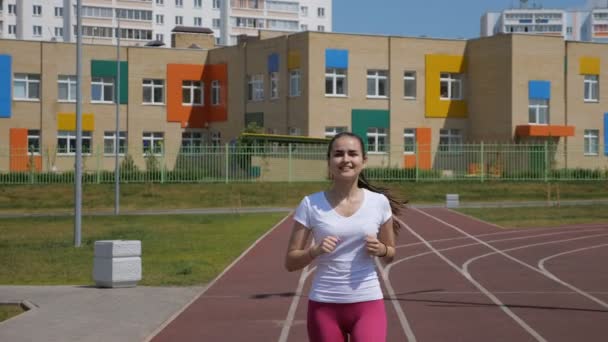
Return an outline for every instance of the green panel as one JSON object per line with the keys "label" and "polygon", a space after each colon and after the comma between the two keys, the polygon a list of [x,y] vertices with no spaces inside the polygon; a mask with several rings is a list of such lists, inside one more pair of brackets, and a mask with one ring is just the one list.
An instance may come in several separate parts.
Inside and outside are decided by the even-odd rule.
{"label": "green panel", "polygon": [[[91,60],[91,77],[116,77],[117,71],[116,65],[116,61],[98,60]],[[120,61],[120,104],[128,104],[128,62],[124,61]]]}
{"label": "green panel", "polygon": [[362,138],[365,143],[367,143],[367,139],[366,135],[368,127],[374,127],[390,129],[390,112],[387,110],[375,110],[353,109],[352,112],[352,132]]}
{"label": "green panel", "polygon": [[264,113],[262,112],[251,112],[245,114],[245,127],[247,128],[251,124],[255,123],[257,126],[257,128],[264,128]]}

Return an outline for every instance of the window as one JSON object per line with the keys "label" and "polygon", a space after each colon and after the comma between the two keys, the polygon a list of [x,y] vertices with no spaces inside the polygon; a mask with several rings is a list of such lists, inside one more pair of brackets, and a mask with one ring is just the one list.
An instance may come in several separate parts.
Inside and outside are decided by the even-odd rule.
{"label": "window", "polygon": [[142,83],[143,91],[143,104],[164,104],[164,80],[154,79],[144,79]]}
{"label": "window", "polygon": [[17,15],[17,5],[15,4],[8,4],[8,13],[10,14]]}
{"label": "window", "polygon": [[146,155],[146,154],[161,155],[163,152],[164,138],[164,132],[143,132],[143,136],[142,140],[143,146],[143,154]]}
{"label": "window", "polygon": [[76,76],[68,75],[58,75],[58,100],[61,101],[76,102],[76,87],[77,83]]}
{"label": "window", "polygon": [[17,26],[15,25],[8,25],[8,34],[16,35],[17,33]]}
{"label": "window", "polygon": [[164,15],[160,14],[157,14],[156,17],[156,24],[163,25],[164,23]]}
{"label": "window", "polygon": [[221,101],[220,92],[220,82],[217,80],[213,80],[211,84],[211,104],[214,105],[220,105]]}
{"label": "window", "polygon": [[308,29],[308,25],[306,24],[301,24],[300,28],[302,32],[303,31],[307,31]]}
{"label": "window", "polygon": [[404,135],[403,133],[404,143],[404,154],[414,154],[416,151],[416,130],[411,128],[406,128],[408,129],[404,129]]}
{"label": "window", "polygon": [[182,104],[186,106],[202,106],[204,102],[203,95],[203,90],[204,84],[200,81],[182,81]]}
{"label": "window", "polygon": [[160,6],[164,5],[164,0],[156,0],[156,4],[158,5],[162,5]]}
{"label": "window", "polygon": [[[115,131],[105,131],[104,134],[104,154],[109,155],[116,155],[116,136]],[[126,131],[119,131],[119,145],[118,143],[119,152],[118,150],[119,155],[124,155],[127,150],[127,146]]]}
{"label": "window", "polygon": [[326,31],[325,30],[324,25],[318,25],[317,27],[317,31],[322,32]]}
{"label": "window", "polygon": [[325,127],[325,132],[324,134],[325,138],[331,138],[338,134],[347,130],[347,127],[337,126],[327,126],[329,127]]}
{"label": "window", "polygon": [[599,84],[598,75],[584,75],[584,102],[599,102]]}
{"label": "window", "polygon": [[161,34],[157,33],[156,36],[156,40],[162,42],[164,42],[164,34]]}
{"label": "window", "polygon": [[213,28],[219,28],[221,24],[220,19],[212,19],[212,24]]}
{"label": "window", "polygon": [[178,7],[183,7],[183,0],[175,0],[175,6]]}
{"label": "window", "polygon": [[202,133],[197,131],[188,131],[182,133],[181,150],[182,152],[191,153],[200,153],[202,144]]}
{"label": "window", "polygon": [[42,36],[42,26],[36,25],[34,25],[33,28],[33,36],[37,36],[38,37]]}
{"label": "window", "polygon": [[301,130],[300,128],[294,127],[289,127],[288,134],[291,136],[300,136],[302,135]]}
{"label": "window", "polygon": [[28,130],[27,133],[28,153],[36,154],[36,155],[40,153],[40,130]]}
{"label": "window", "polygon": [[194,17],[193,25],[196,26],[202,26],[202,18],[200,17]]}
{"label": "window", "polygon": [[212,5],[213,9],[220,9],[220,0],[213,0],[213,1]]}
{"label": "window", "polygon": [[590,130],[586,129],[585,131],[584,129],[584,154],[587,155],[598,155],[599,151],[599,130]]}
{"label": "window", "polygon": [[270,73],[270,98],[273,99],[277,99],[279,96],[279,76],[278,72],[274,72]]}
{"label": "window", "polygon": [[258,74],[256,75],[250,75],[248,82],[248,101],[262,101],[264,98],[264,80],[262,74]]}
{"label": "window", "polygon": [[92,102],[109,103],[114,103],[114,79],[111,77],[92,77],[91,92]]}
{"label": "window", "polygon": [[39,100],[40,92],[40,75],[36,74],[14,74],[14,100]]}
{"label": "window", "polygon": [[404,97],[407,99],[415,99],[416,97],[416,72],[411,71],[408,71],[404,72]]}
{"label": "window", "polygon": [[301,80],[300,71],[299,69],[295,69],[290,71],[289,91],[289,95],[293,97],[300,96],[301,94],[301,86],[300,84]]}
{"label": "window", "polygon": [[459,129],[440,129],[439,151],[456,152],[462,152],[462,137],[461,133]]}
{"label": "window", "polygon": [[202,0],[194,0],[194,8],[201,8],[202,6]]}
{"label": "window", "polygon": [[303,17],[307,17],[308,15],[308,7],[306,6],[301,6],[300,11],[301,9],[301,16]]}
{"label": "window", "polygon": [[[57,153],[61,155],[72,155],[76,153],[76,131],[58,131],[57,140]],[[89,154],[91,153],[91,131],[82,131],[82,153]]]}
{"label": "window", "polygon": [[388,93],[388,84],[387,71],[381,70],[369,70],[367,73],[367,97],[387,97]]}
{"label": "window", "polygon": [[529,124],[543,124],[545,125],[549,123],[549,107],[548,100],[544,99],[530,99],[529,106]]}
{"label": "window", "polygon": [[221,132],[217,131],[213,131],[211,134],[211,144],[214,146],[220,146],[221,142]]}
{"label": "window", "polygon": [[40,5],[33,5],[33,16],[41,16],[42,14],[42,6]]}
{"label": "window", "polygon": [[55,27],[54,30],[54,36],[57,37],[63,37],[63,27]]}
{"label": "window", "polygon": [[442,73],[440,75],[440,100],[462,100],[462,74]]}
{"label": "window", "polygon": [[326,68],[325,81],[325,94],[335,96],[345,96],[347,89],[346,69]]}
{"label": "window", "polygon": [[318,17],[322,18],[325,17],[325,9],[323,7],[319,7],[317,10],[317,13]]}
{"label": "window", "polygon": [[178,25],[183,25],[183,17],[181,16],[176,16],[175,19],[175,24]]}
{"label": "window", "polygon": [[385,153],[387,150],[387,132],[386,128],[381,128],[371,127],[367,129],[367,140],[368,144],[367,148],[368,152],[373,153]]}
{"label": "window", "polygon": [[55,17],[63,17],[63,7],[55,7],[54,9],[54,13]]}

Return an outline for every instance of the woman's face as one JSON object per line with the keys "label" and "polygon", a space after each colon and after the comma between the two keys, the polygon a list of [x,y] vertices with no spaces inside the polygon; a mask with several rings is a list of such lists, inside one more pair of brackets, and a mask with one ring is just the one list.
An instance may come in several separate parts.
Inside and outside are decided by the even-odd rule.
{"label": "woman's face", "polygon": [[348,136],[343,136],[334,141],[331,149],[328,164],[330,174],[332,175],[334,180],[343,179],[357,179],[360,173],[363,169],[365,167],[366,159],[363,154],[362,147],[358,139]]}

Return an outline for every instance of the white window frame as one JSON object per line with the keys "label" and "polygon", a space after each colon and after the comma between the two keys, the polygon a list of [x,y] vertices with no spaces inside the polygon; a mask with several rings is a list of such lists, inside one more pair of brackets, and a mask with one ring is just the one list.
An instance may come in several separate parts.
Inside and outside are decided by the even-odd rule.
{"label": "white window frame", "polygon": [[[387,128],[375,127],[368,127],[366,132],[367,146],[367,152],[370,154],[386,154],[388,145],[388,132]],[[384,143],[380,142],[384,139]]]}
{"label": "white window frame", "polygon": [[199,27],[203,26],[202,21],[202,17],[194,17],[193,20],[193,26],[198,27]]}
{"label": "white window frame", "polygon": [[194,0],[194,8],[202,8],[202,0]]}
{"label": "white window frame", "polygon": [[550,121],[550,116],[549,99],[529,99],[528,116],[529,124],[534,125],[548,125]]}
{"label": "white window frame", "polygon": [[[164,87],[164,80],[160,79],[142,79],[142,104],[147,105],[164,105],[165,92]],[[146,100],[146,90],[148,89],[150,98]],[[156,95],[160,92],[160,101],[156,101]]]}
{"label": "white window frame", "polygon": [[[388,98],[389,91],[388,86],[389,86],[388,77],[388,72],[385,70],[367,70],[367,98]],[[381,94],[380,88],[382,84],[384,87],[384,94]]]}
{"label": "white window frame", "polygon": [[[91,84],[91,103],[115,103],[115,94],[114,77],[92,77]],[[94,90],[93,92],[94,87],[100,87],[100,99],[94,99]],[[111,95],[111,100],[106,100],[105,94],[109,91]]]}
{"label": "white window frame", "polygon": [[54,7],[54,16],[57,17],[63,17],[63,7]]}
{"label": "white window frame", "polygon": [[323,25],[318,25],[317,27],[317,31],[320,32],[324,32],[325,30],[325,26]]}
{"label": "white window frame", "polygon": [[439,145],[438,149],[442,152],[456,152],[458,153],[462,152],[462,146],[463,142],[462,131],[459,129],[440,129],[440,134]]}
{"label": "white window frame", "polygon": [[8,14],[11,15],[17,15],[17,5],[15,4],[8,4]]}
{"label": "white window frame", "polygon": [[[164,151],[164,132],[156,132],[144,131],[142,134],[142,154],[145,156],[151,154],[155,156],[161,156]],[[152,150],[148,151],[146,150],[146,143],[147,141]]]}
{"label": "white window frame", "polygon": [[248,76],[248,101],[257,102],[264,100],[264,78],[263,74],[257,74]]}
{"label": "white window frame", "polygon": [[[182,80],[182,106],[204,106],[204,83],[199,80]],[[184,102],[184,94],[188,94],[190,101],[188,102]],[[199,102],[195,102],[195,98],[197,94],[201,97]]]}
{"label": "white window frame", "polygon": [[[77,81],[76,76],[72,75],[58,75],[58,81],[57,79],[58,87],[58,92],[57,94],[58,102],[76,102],[76,91]],[[61,88],[65,86],[66,90],[67,98],[61,98]]]}
{"label": "white window frame", "polygon": [[[346,97],[348,93],[348,89],[347,82],[348,81],[347,74],[347,69],[337,68],[326,68],[325,77],[325,95],[328,96],[342,97]],[[342,80],[342,93],[338,92],[338,80]],[[327,88],[328,82],[331,82],[331,92],[328,93],[328,89]]]}
{"label": "white window frame", "polygon": [[584,102],[599,102],[599,75],[584,75]]}
{"label": "white window frame", "polygon": [[220,28],[221,24],[221,19],[217,18],[213,18],[212,21],[212,27],[215,28]]}
{"label": "white window frame", "polygon": [[57,37],[63,37],[63,27],[55,27],[54,30],[54,36]]}
{"label": "white window frame", "polygon": [[[15,73],[13,81],[13,99],[19,101],[39,101],[40,99],[41,82],[39,74],[33,74]],[[24,86],[24,97],[17,97],[17,93],[16,88],[18,84]],[[36,97],[32,97],[35,95],[29,93],[36,93],[32,90],[34,90],[35,88],[37,93]]]}
{"label": "white window frame", "polygon": [[303,17],[307,17],[308,15],[308,7],[306,6],[301,6],[300,8],[301,16]]}
{"label": "white window frame", "polygon": [[42,35],[42,26],[38,25],[33,25],[32,30],[32,35],[35,37],[41,37]]}
{"label": "white window frame", "polygon": [[179,8],[183,7],[183,0],[175,0],[175,7]]}
{"label": "white window frame", "polygon": [[[76,151],[76,131],[65,131],[61,130],[57,132],[57,155],[65,156],[68,155],[75,155]],[[91,131],[82,131],[82,153],[85,155],[90,155],[92,150],[92,136]],[[66,149],[63,151],[60,150],[60,139],[66,139]]]}
{"label": "white window frame", "polygon": [[343,126],[326,126],[325,128],[325,132],[324,134],[325,138],[332,138],[336,135],[343,132],[347,131],[347,127]]}
{"label": "white window frame", "polygon": [[203,138],[204,136],[202,131],[198,130],[190,130],[182,132],[182,136],[180,150],[185,153],[201,153],[201,148],[203,144]]}
{"label": "white window frame", "polygon": [[219,131],[212,131],[211,134],[211,145],[214,146],[220,146],[221,144],[221,132]]}
{"label": "white window frame", "polygon": [[157,0],[155,1],[156,5],[163,6],[164,6],[164,0]]}
{"label": "white window frame", "polygon": [[[116,138],[116,131],[104,131],[104,156],[115,156],[117,151]],[[127,141],[127,131],[119,131],[118,156],[124,156],[128,148]],[[108,150],[108,141],[110,146]]]}
{"label": "white window frame", "polygon": [[289,96],[292,97],[297,97],[301,95],[301,74],[299,69],[294,69],[289,71]]}
{"label": "white window frame", "polygon": [[38,5],[34,4],[32,8],[32,15],[35,16],[42,16],[42,5]]}
{"label": "white window frame", "polygon": [[221,104],[221,88],[220,81],[218,80],[213,80],[211,83],[211,105],[217,106]]}
{"label": "white window frame", "polygon": [[11,35],[16,35],[17,33],[17,25],[8,25],[8,34]]}
{"label": "white window frame", "polygon": [[415,154],[416,152],[416,129],[414,128],[405,128],[403,132],[404,151],[403,153],[408,155]]}
{"label": "white window frame", "polygon": [[159,25],[164,25],[164,15],[162,14],[156,14],[155,19],[156,24]]}
{"label": "white window frame", "polygon": [[[463,100],[464,89],[463,74],[455,73],[440,72],[440,100]],[[444,84],[447,89],[447,94],[443,94],[441,91],[442,86],[444,86]]]}
{"label": "white window frame", "polygon": [[33,155],[40,155],[40,130],[32,130],[28,129],[27,134],[27,149],[28,153],[32,154]]}
{"label": "white window frame", "polygon": [[277,72],[271,72],[269,77],[270,79],[270,99],[278,99],[279,97],[279,73]]}
{"label": "white window frame", "polygon": [[212,3],[212,8],[215,9],[220,9],[221,3],[220,5],[220,0],[213,0]]}
{"label": "white window frame", "polygon": [[[416,99],[417,95],[416,86],[417,85],[416,78],[416,72],[414,71],[404,71],[403,81],[404,87],[404,99]],[[408,89],[412,91],[413,91],[413,95],[408,95]]]}
{"label": "white window frame", "polygon": [[325,8],[321,7],[318,7],[317,10],[317,16],[320,18],[324,18],[325,16]]}
{"label": "white window frame", "polygon": [[288,134],[288,135],[293,136],[302,136],[301,128],[295,127],[289,127]]}
{"label": "white window frame", "polygon": [[584,156],[599,156],[599,130],[595,129],[584,129]]}
{"label": "white window frame", "polygon": [[156,38],[157,41],[164,42],[164,34],[158,33],[157,33],[155,38]]}
{"label": "white window frame", "polygon": [[183,16],[175,16],[175,25],[183,25]]}

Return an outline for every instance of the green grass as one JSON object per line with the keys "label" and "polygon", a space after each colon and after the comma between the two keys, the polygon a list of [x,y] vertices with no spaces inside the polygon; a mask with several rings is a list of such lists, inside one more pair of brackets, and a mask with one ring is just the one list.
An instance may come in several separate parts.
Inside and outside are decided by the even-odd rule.
{"label": "green grass", "polygon": [[550,207],[531,207],[509,208],[466,208],[458,209],[458,211],[507,228],[538,227],[548,227],[572,224],[599,223],[608,223],[608,206],[604,205],[592,205],[588,206],[572,206]]}
{"label": "green grass", "polygon": [[82,246],[75,249],[73,239],[73,218],[67,217],[0,219],[0,284],[39,285],[71,284],[90,285],[94,283],[92,279],[95,240],[141,240],[143,277],[139,285],[173,285],[182,286],[206,283],[211,280],[258,238],[286,215],[278,214],[217,215],[131,216],[107,217],[82,217]]}
{"label": "green grass", "polygon": [[[121,210],[205,208],[222,207],[295,207],[305,194],[326,189],[329,183],[274,183],[202,184],[121,184]],[[498,201],[526,201],[547,199],[547,183],[509,182],[434,182],[430,183],[400,182],[377,184],[389,187],[393,192],[415,204],[428,203],[445,203],[445,193],[459,193],[461,202]],[[13,185],[0,187],[0,212],[30,212],[72,210],[74,193],[72,185]],[[608,182],[598,182],[559,183],[560,196],[561,200],[608,198]],[[84,185],[83,190],[83,210],[112,210],[114,203],[114,187],[111,183],[101,185]],[[556,190],[553,184],[552,197],[555,198]]]}
{"label": "green grass", "polygon": [[0,304],[0,322],[4,321],[10,318],[18,315],[25,311],[17,304]]}

